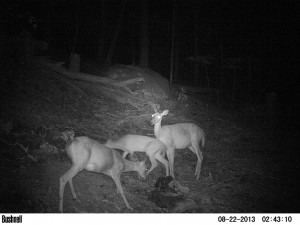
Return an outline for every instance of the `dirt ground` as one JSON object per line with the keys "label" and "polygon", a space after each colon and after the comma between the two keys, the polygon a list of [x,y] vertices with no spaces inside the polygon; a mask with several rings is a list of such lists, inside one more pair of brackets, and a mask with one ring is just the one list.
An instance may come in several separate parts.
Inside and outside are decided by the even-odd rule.
{"label": "dirt ground", "polygon": [[[269,213],[273,212],[290,213],[299,212],[299,190],[297,184],[299,167],[298,150],[299,136],[289,115],[281,118],[281,122],[271,127],[260,121],[248,120],[236,113],[206,107],[189,103],[188,107],[182,107],[179,102],[171,111],[171,115],[163,120],[164,125],[179,122],[192,121],[202,127],[206,131],[207,141],[203,152],[204,158],[200,179],[196,182],[194,174],[196,162],[196,157],[190,150],[176,150],[175,163],[175,176],[181,185],[190,189],[189,198],[196,202],[197,207],[190,212],[197,213]],[[83,135],[89,135],[89,131],[77,130],[70,121],[90,123],[94,134],[104,138],[96,140],[103,142],[111,133],[101,126],[101,121],[90,113],[98,109],[93,105],[86,106],[77,102],[75,96],[69,98],[70,94],[64,88],[58,89],[62,94],[56,100],[54,90],[48,90],[44,85],[42,89],[38,81],[31,81],[27,85],[11,83],[1,91],[3,109],[1,113],[1,160],[0,213],[58,213],[58,199],[59,178],[70,168],[71,164],[64,151],[65,142],[60,138],[60,133],[71,128],[75,129],[76,136]],[[113,180],[105,175],[82,171],[73,180],[77,196],[80,201],[76,202],[72,199],[70,188],[66,184],[64,199],[64,212],[71,213],[110,213],[129,212],[121,196],[117,194]],[[137,174],[133,172],[123,174],[121,179],[125,194],[129,202],[134,209],[132,213],[159,213],[168,211],[157,206],[147,198],[148,192],[154,189],[154,184],[158,177],[164,175],[164,167],[160,165],[144,180],[139,180]],[[153,127],[148,124],[152,116],[148,116],[143,127],[128,128],[118,131],[118,135],[129,133],[153,135]],[[140,158],[146,157],[141,153]],[[35,162],[30,156],[38,160]],[[28,147],[28,153],[24,152]]]}

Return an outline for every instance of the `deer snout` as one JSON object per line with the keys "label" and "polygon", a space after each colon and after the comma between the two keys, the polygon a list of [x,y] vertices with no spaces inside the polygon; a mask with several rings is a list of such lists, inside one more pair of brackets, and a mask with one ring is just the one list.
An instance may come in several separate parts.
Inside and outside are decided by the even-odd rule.
{"label": "deer snout", "polygon": [[142,172],[144,173],[138,173],[138,176],[139,180],[146,180],[147,174],[146,176],[146,172]]}

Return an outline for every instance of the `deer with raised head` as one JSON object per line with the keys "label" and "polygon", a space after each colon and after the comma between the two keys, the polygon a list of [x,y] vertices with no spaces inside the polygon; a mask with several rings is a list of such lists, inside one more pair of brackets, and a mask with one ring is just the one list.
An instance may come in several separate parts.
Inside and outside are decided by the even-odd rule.
{"label": "deer with raised head", "polygon": [[128,154],[132,154],[135,152],[145,152],[147,156],[148,156],[151,163],[151,168],[147,171],[147,175],[149,175],[152,170],[156,168],[158,164],[157,161],[161,162],[165,167],[166,172],[166,176],[169,176],[169,164],[167,160],[165,158],[167,148],[165,144],[164,144],[160,141],[154,138],[146,136],[138,135],[124,135],[124,136],[116,140],[108,139],[104,146],[106,146],[110,148],[115,148],[120,149],[124,151],[123,156],[124,159]]}
{"label": "deer with raised head", "polygon": [[169,161],[170,173],[174,178],[174,163],[175,149],[183,149],[188,148],[197,155],[198,160],[195,171],[196,179],[198,180],[200,176],[201,168],[202,163],[203,159],[202,151],[200,149],[200,142],[202,142],[202,148],[205,144],[205,132],[199,127],[192,123],[180,123],[171,125],[167,125],[161,126],[162,117],[168,115],[169,110],[165,110],[160,114],[154,106],[155,113],[152,116],[151,124],[154,125],[154,133],[157,139],[164,143],[167,147],[167,156]]}
{"label": "deer with raised head", "polygon": [[72,162],[72,167],[60,178],[59,201],[59,211],[63,213],[63,201],[64,189],[67,182],[69,182],[72,194],[74,199],[77,200],[77,197],[73,185],[72,178],[77,175],[80,171],[85,170],[92,172],[98,173],[102,173],[112,178],[116,184],[117,190],[121,195],[128,209],[134,210],[129,204],[125,196],[120,180],[121,174],[124,172],[136,171],[141,177],[146,178],[146,168],[145,161],[140,161],[134,162],[123,159],[120,153],[113,149],[111,149],[88,137],[77,137],[72,140],[68,145],[67,143],[66,151],[68,156]]}

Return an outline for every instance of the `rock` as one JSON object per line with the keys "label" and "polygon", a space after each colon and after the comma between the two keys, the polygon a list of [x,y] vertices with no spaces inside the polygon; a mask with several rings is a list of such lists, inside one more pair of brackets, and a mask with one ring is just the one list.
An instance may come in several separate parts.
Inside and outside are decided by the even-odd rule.
{"label": "rock", "polygon": [[149,192],[148,197],[149,200],[153,202],[158,206],[167,209],[169,213],[170,212],[177,213],[181,213],[185,212],[192,211],[197,207],[195,202],[191,199],[188,198],[189,188],[181,186],[179,182],[175,180],[173,180],[173,177],[169,176],[167,177],[159,177],[156,183],[155,184],[155,189]]}

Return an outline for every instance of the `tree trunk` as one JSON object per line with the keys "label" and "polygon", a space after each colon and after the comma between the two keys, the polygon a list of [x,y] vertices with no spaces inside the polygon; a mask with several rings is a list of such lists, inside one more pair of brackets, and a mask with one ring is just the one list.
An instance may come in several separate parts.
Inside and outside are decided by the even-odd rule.
{"label": "tree trunk", "polygon": [[80,55],[75,53],[71,53],[70,57],[70,61],[69,70],[72,72],[80,73],[78,72],[80,72]]}
{"label": "tree trunk", "polygon": [[147,68],[148,68],[149,60],[149,46],[148,27],[148,22],[149,18],[148,13],[148,0],[142,0],[141,3],[141,24],[140,49],[140,63],[139,61],[140,67]]}
{"label": "tree trunk", "polygon": [[174,83],[176,83],[178,78],[179,61],[179,43],[176,37],[175,38],[175,47],[174,51],[175,49],[174,68],[174,80],[173,78]]}
{"label": "tree trunk", "polygon": [[104,40],[106,27],[105,24],[105,0],[102,0],[101,7],[101,12],[100,27],[99,31],[100,30],[98,38],[98,42],[97,57],[97,62],[101,65],[103,62],[104,58],[104,54],[105,38]]}
{"label": "tree trunk", "polygon": [[197,34],[198,30],[198,15],[197,8],[195,5],[194,18],[194,60],[195,58],[194,63],[195,63],[194,66],[195,71],[194,80],[196,82],[198,78],[198,62],[199,64],[198,59],[198,32]]}
{"label": "tree trunk", "polygon": [[78,40],[79,28],[79,22],[80,6],[80,0],[77,0],[77,6],[76,19],[76,23],[75,34],[73,40],[72,48],[71,52],[74,53],[76,52],[76,45]]}
{"label": "tree trunk", "polygon": [[231,109],[233,109],[235,97],[236,81],[236,66],[234,63],[233,68],[233,84],[232,89],[231,104]]}
{"label": "tree trunk", "polygon": [[116,43],[120,29],[120,28],[122,21],[126,5],[127,0],[124,0],[123,5],[123,6],[120,16],[115,32],[113,39],[111,43],[110,48],[108,54],[106,58],[105,65],[105,67],[107,67],[111,65],[112,57],[113,53]]}
{"label": "tree trunk", "polygon": [[172,27],[172,37],[171,54],[170,71],[170,82],[172,85],[174,78],[174,60],[175,44],[175,23],[176,19],[175,21],[176,15],[176,0],[175,0],[173,6],[173,10]]}
{"label": "tree trunk", "polygon": [[253,99],[250,98],[252,97],[251,92],[251,62],[249,58],[248,60],[248,97],[247,95],[248,99],[248,103],[249,102]]}
{"label": "tree trunk", "polygon": [[[222,40],[221,38],[220,45],[220,77],[221,75],[220,82],[220,89],[224,89],[224,50]],[[224,97],[223,95],[221,98],[221,103]]]}
{"label": "tree trunk", "polygon": [[75,32],[73,40],[72,48],[70,56],[70,62],[69,67],[70,71],[75,72],[80,72],[80,55],[78,54],[76,54],[76,45],[78,40],[79,28],[79,22],[80,4],[80,0],[77,0],[77,6],[76,19],[76,23]]}

